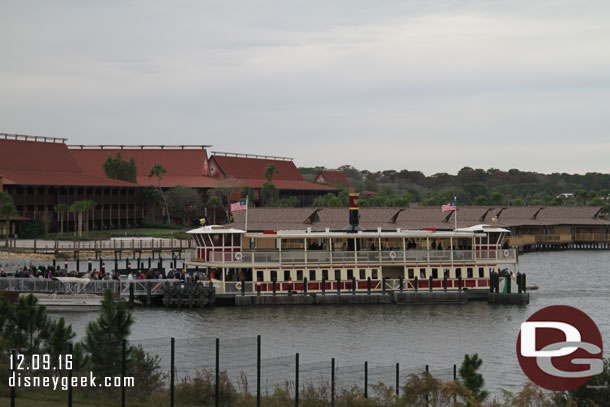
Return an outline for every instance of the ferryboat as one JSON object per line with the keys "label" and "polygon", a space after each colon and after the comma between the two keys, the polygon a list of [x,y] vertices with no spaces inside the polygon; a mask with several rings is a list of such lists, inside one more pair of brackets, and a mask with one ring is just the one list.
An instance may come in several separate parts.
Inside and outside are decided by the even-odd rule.
{"label": "ferryboat", "polygon": [[188,268],[196,267],[205,272],[219,295],[267,295],[273,293],[280,295],[296,293],[346,292],[429,291],[467,290],[470,297],[490,291],[490,273],[508,269],[516,275],[518,268],[516,250],[503,245],[509,230],[491,225],[480,225],[449,231],[433,230],[364,230],[358,224],[358,205],[350,205],[350,224],[341,231],[312,231],[310,227],[302,230],[275,230],[252,232],[227,226],[214,225],[201,227],[188,232],[196,243],[195,256],[185,263]]}

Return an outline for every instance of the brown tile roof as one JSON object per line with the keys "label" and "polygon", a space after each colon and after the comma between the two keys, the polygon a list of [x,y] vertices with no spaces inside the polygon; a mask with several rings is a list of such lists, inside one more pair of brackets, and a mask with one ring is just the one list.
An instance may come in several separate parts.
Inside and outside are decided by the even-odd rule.
{"label": "brown tile roof", "polygon": [[121,153],[122,159],[129,160],[132,156],[136,163],[138,184],[145,185],[157,185],[157,179],[147,177],[150,170],[155,163],[161,163],[168,172],[162,176],[161,186],[170,187],[181,185],[198,188],[212,188],[216,179],[202,174],[206,171],[207,155],[205,148],[172,149],[146,148],[142,149],[138,148],[110,148],[96,149],[89,148],[85,149],[75,148],[69,149],[72,155],[86,171],[99,176],[105,176],[102,166],[110,153],[114,158],[117,152]]}
{"label": "brown tile roof", "polygon": [[315,182],[320,183],[326,183],[334,185],[343,185],[347,187],[351,187],[350,182],[342,171],[334,170],[323,170],[316,176]]}
{"label": "brown tile roof", "polygon": [[307,182],[298,170],[293,161],[289,160],[248,157],[237,157],[221,155],[213,155],[210,159],[210,166],[218,166],[223,175],[229,180],[240,186],[248,186],[259,190],[267,180],[264,177],[264,172],[266,167],[271,164],[275,165],[277,171],[272,178],[273,183],[279,190],[297,190],[338,191],[333,187]]}
{"label": "brown tile roof", "polygon": [[292,160],[267,159],[250,157],[237,157],[221,155],[214,155],[209,159],[215,161],[220,167],[226,177],[235,179],[250,180],[254,179],[266,181],[264,177],[264,172],[266,167],[271,164],[275,165],[277,172],[272,178],[274,182],[277,181],[306,181]]}
{"label": "brown tile roof", "polygon": [[[491,217],[500,213],[499,220],[496,225],[505,227],[526,226],[539,226],[565,224],[610,226],[610,221],[597,218],[593,219],[589,216],[597,212],[593,209],[585,208],[554,207],[550,213],[555,216],[540,220],[531,218],[540,208],[532,207],[507,208],[500,212],[503,207],[459,207],[458,212],[458,228],[467,227],[483,223],[492,224]],[[324,231],[326,227],[334,231],[343,229],[348,223],[348,208],[250,208],[248,212],[248,229],[252,231],[261,230],[303,230],[310,226],[313,231]],[[454,213],[442,212],[439,207],[419,207],[415,208],[360,208],[360,225],[366,230],[375,230],[380,226],[382,230],[435,228],[439,230],[452,230],[454,226]],[[238,228],[244,228],[245,210],[234,214],[235,221],[233,225]],[[316,222],[307,224],[306,219],[315,218]],[[509,219],[502,219],[506,211]],[[570,213],[572,217],[565,215]]]}
{"label": "brown tile roof", "polygon": [[0,174],[3,178],[3,184],[30,185],[54,185],[77,186],[116,186],[135,187],[135,184],[86,173],[72,156],[66,145],[62,143],[41,142],[25,140],[0,139]]}

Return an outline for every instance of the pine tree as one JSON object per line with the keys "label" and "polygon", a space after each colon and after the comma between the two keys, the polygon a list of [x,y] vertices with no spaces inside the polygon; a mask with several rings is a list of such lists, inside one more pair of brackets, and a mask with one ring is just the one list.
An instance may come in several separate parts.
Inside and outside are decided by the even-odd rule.
{"label": "pine tree", "polygon": [[483,362],[476,353],[472,355],[466,354],[459,370],[459,374],[465,387],[469,389],[477,400],[482,401],[488,396],[488,391],[482,390],[484,383],[484,379],[482,375],[477,372]]}
{"label": "pine tree", "polygon": [[98,319],[89,323],[87,327],[86,334],[83,343],[84,349],[90,354],[90,367],[92,371],[98,375],[111,376],[120,373],[121,369],[121,357],[122,343],[123,339],[127,339],[130,333],[130,329],[134,321],[124,302],[115,303],[112,297],[112,293],[108,288],[104,293],[104,298],[102,302],[102,307]]}
{"label": "pine tree", "polygon": [[37,298],[31,294],[24,297],[20,297],[16,305],[5,309],[9,313],[4,324],[4,330],[3,335],[10,347],[15,349],[19,352],[30,354],[40,353],[43,340],[49,335],[50,321],[44,306],[37,304]]}

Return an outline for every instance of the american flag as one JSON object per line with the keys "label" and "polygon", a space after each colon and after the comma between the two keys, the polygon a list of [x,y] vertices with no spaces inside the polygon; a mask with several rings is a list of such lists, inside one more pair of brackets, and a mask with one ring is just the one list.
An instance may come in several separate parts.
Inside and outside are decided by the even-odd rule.
{"label": "american flag", "polygon": [[236,202],[231,204],[231,212],[235,212],[237,211],[246,210],[247,209],[247,205],[246,200],[241,200],[240,202]]}
{"label": "american flag", "polygon": [[450,211],[454,211],[457,210],[456,202],[452,202],[444,205],[442,205],[442,212]]}

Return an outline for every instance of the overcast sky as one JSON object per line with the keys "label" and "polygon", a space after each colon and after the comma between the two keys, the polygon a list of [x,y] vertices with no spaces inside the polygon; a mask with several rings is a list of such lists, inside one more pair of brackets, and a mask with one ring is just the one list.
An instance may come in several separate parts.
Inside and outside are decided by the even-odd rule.
{"label": "overcast sky", "polygon": [[348,163],[360,169],[404,169],[455,173],[463,167],[535,170],[542,172],[610,172],[610,1],[499,1],[414,1],[309,0],[300,2],[260,0],[242,1],[154,1],[150,0],[54,1],[1,0],[0,9],[0,132],[67,138],[74,144],[212,144],[212,150],[294,157],[298,166],[322,165],[331,168]]}

